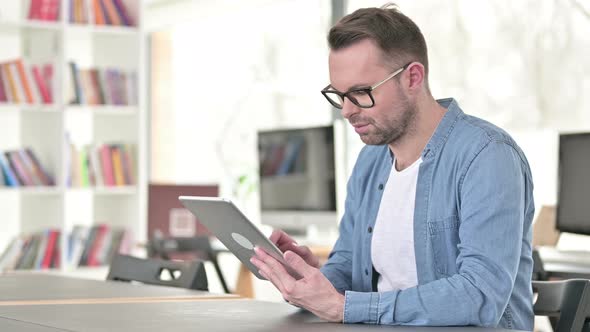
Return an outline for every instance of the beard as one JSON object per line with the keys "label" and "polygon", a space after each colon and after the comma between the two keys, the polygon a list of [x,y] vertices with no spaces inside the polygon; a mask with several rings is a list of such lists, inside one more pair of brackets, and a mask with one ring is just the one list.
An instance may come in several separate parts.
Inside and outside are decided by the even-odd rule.
{"label": "beard", "polygon": [[373,130],[366,134],[360,135],[361,140],[368,145],[381,145],[390,144],[395,142],[406,136],[413,126],[417,114],[416,105],[410,103],[406,96],[401,93],[402,99],[397,102],[396,101],[397,107],[391,109],[391,112],[398,113],[399,116],[387,119],[386,123],[382,124],[377,124],[374,119],[370,118],[362,120],[368,123],[373,127]]}

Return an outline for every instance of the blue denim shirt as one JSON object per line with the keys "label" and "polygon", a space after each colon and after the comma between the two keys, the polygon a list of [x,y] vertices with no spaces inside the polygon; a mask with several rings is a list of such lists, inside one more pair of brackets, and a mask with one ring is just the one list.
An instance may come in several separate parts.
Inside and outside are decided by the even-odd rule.
{"label": "blue denim shirt", "polygon": [[414,216],[414,240],[418,285],[404,290],[377,292],[373,286],[373,271],[370,251],[372,232],[380,203],[384,187],[392,166],[392,155],[387,145],[363,147],[348,183],[344,215],[341,221],[339,237],[322,271],[336,289],[345,294],[344,322],[401,325],[471,325],[526,330],[533,330],[533,320],[531,278],[532,272],[531,225],[534,212],[533,187],[530,169],[524,154],[509,135],[499,128],[483,120],[464,114],[454,99],[445,99],[437,101],[448,110],[422,153],[416,192]]}

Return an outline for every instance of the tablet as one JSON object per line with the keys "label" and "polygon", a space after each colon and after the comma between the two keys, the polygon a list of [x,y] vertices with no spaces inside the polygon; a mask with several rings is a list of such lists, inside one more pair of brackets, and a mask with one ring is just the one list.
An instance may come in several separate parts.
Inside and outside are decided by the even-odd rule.
{"label": "tablet", "polygon": [[281,251],[228,199],[216,197],[180,196],[179,199],[182,204],[198,218],[199,222],[206,226],[254,275],[260,279],[267,280],[259,274],[257,267],[250,262],[250,258],[255,255],[254,251],[254,247],[259,247],[283,264],[290,275],[297,279],[301,279],[300,275],[290,267],[284,259]]}

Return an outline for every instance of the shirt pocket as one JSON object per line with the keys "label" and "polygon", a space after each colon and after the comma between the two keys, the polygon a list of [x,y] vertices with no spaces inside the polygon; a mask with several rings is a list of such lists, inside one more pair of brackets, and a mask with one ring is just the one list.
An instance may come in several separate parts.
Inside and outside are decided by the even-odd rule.
{"label": "shirt pocket", "polygon": [[452,275],[457,272],[456,260],[458,256],[459,230],[459,221],[457,216],[452,216],[433,221],[428,222],[428,227],[430,246],[432,250],[432,255],[434,259],[434,264],[435,270],[439,276],[444,277]]}

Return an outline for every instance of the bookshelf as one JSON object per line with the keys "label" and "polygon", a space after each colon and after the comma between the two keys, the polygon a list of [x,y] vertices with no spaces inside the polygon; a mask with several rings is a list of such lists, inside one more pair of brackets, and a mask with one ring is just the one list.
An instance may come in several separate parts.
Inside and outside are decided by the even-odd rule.
{"label": "bookshelf", "polygon": [[[45,82],[50,87],[52,100],[48,102],[39,97],[41,88],[32,75],[30,85],[39,92],[33,102],[8,100],[0,102],[0,152],[14,151],[29,148],[33,151],[42,166],[55,180],[55,186],[12,186],[0,185],[0,252],[4,251],[14,237],[20,234],[43,232],[48,229],[58,229],[62,235],[59,240],[61,271],[71,271],[75,268],[67,264],[67,237],[77,225],[92,226],[100,223],[129,230],[134,243],[145,242],[147,222],[147,115],[145,99],[146,62],[145,35],[143,31],[144,0],[0,0],[0,64],[22,59],[31,73],[34,66],[50,65],[50,74]],[[118,145],[133,147],[127,152],[130,163],[123,161],[121,170],[133,178],[131,182],[106,184],[88,180],[82,185],[73,181],[76,156],[72,154],[70,143],[78,148]],[[133,25],[98,24],[93,5],[103,3],[122,4]],[[100,93],[100,100],[76,104],[76,81],[71,66],[73,61],[83,77],[83,72],[97,71],[96,82],[87,77],[85,83],[78,83],[85,94]],[[41,19],[30,19],[33,3],[46,5]],[[106,77],[109,70],[115,73],[116,81]]]}

